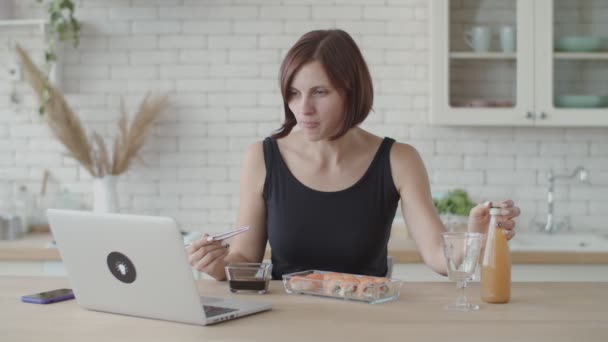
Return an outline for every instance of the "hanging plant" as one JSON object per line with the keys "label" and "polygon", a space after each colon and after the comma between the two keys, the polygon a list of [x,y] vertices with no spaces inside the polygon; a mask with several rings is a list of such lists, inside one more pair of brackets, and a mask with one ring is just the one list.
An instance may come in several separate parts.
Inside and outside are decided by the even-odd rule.
{"label": "hanging plant", "polygon": [[[49,28],[47,48],[44,53],[44,65],[43,69],[48,79],[52,66],[57,62],[57,55],[56,50],[58,41],[63,42],[71,39],[75,49],[79,44],[79,36],[81,25],[74,15],[75,10],[75,6],[72,0],[36,0],[40,3],[48,3],[48,20]],[[39,108],[39,114],[43,115],[50,98],[50,90],[47,85],[43,92]]]}

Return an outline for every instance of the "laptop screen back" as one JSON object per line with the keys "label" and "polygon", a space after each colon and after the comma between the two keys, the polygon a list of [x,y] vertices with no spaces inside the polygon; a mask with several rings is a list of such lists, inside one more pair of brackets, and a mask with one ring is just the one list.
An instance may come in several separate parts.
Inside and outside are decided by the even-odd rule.
{"label": "laptop screen back", "polygon": [[196,324],[204,324],[205,320],[197,289],[176,222],[172,218],[146,216],[111,214],[49,209],[47,213],[52,231],[68,274],[78,303],[87,309]]}

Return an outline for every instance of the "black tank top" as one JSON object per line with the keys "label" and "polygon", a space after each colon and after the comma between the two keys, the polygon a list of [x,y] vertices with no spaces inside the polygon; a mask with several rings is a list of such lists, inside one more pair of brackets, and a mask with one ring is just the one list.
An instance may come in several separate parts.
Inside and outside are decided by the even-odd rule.
{"label": "black tank top", "polygon": [[395,140],[388,138],[384,138],[369,167],[361,179],[349,188],[334,192],[326,192],[314,190],[299,182],[289,170],[280,153],[276,140],[267,137],[263,142],[266,173],[263,195],[266,205],[267,234],[271,249],[271,257],[273,265],[273,279],[280,279],[283,274],[311,269],[377,276],[384,276],[387,271],[387,248],[391,227],[399,200],[399,196],[392,178],[390,164],[390,149]]}

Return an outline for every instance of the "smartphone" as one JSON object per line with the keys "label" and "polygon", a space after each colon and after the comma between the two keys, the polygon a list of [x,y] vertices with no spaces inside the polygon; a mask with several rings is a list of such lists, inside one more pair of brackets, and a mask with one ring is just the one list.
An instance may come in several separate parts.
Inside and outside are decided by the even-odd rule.
{"label": "smartphone", "polygon": [[54,290],[22,296],[21,299],[24,302],[40,304],[48,304],[52,303],[71,299],[75,298],[72,289],[63,288],[63,289]]}

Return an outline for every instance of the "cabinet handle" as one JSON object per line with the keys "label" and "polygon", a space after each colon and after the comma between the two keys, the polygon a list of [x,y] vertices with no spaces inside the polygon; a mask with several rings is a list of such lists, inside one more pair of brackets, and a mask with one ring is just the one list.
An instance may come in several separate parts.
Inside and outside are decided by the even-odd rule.
{"label": "cabinet handle", "polygon": [[543,120],[547,118],[547,114],[545,112],[541,112],[539,117]]}
{"label": "cabinet handle", "polygon": [[535,116],[533,112],[529,111],[527,112],[526,113],[526,119],[534,119]]}

